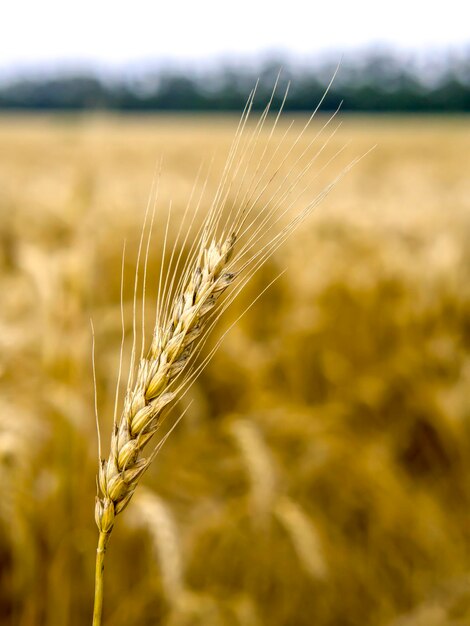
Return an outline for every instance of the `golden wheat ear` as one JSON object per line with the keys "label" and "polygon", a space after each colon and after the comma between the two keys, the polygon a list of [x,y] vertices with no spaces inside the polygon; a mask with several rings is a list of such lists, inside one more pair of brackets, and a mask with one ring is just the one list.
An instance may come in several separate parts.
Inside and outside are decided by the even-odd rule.
{"label": "golden wheat ear", "polygon": [[[353,161],[325,188],[292,216],[288,216],[308,187],[304,182],[307,174],[329,144],[337,129],[332,127],[338,111],[331,115],[302,150],[295,155],[301,141],[330,88],[330,84],[320,102],[300,132],[292,139],[287,129],[270,152],[287,94],[287,87],[276,115],[269,117],[278,83],[277,80],[271,98],[255,125],[248,125],[257,88],[251,93],[237,129],[218,187],[205,217],[199,227],[195,226],[196,215],[204,203],[203,194],[196,201],[196,208],[190,209],[193,193],[185,211],[172,250],[168,250],[171,204],[165,221],[155,323],[150,344],[146,352],[143,336],[139,358],[136,345],[137,297],[139,290],[139,272],[143,273],[142,295],[145,302],[147,270],[155,213],[156,202],[147,206],[137,256],[133,309],[133,344],[128,382],[121,415],[117,417],[118,397],[116,393],[115,414],[108,459],[101,458],[101,444],[99,440],[100,461],[95,516],[100,535],[97,562],[97,584],[94,626],[101,624],[103,558],[107,542],[117,516],[129,503],[142,475],[149,466],[165,439],[146,450],[162,423],[166,409],[188,388],[212,356],[213,350],[196,366],[196,361],[212,328],[251,278],[306,218],[357,160]],[[268,125],[268,137],[260,156],[257,152],[261,135]],[[144,301],[142,308],[142,333],[145,333]],[[341,149],[329,159],[325,167],[339,154]],[[181,252],[190,241],[186,256]],[[121,374],[123,339],[118,381]]]}

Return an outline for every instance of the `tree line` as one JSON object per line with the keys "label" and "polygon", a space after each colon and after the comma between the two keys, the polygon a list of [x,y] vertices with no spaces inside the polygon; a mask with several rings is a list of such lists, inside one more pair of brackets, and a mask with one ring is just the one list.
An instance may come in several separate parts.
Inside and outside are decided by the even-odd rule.
{"label": "tree line", "polygon": [[[0,109],[32,111],[82,111],[86,110],[188,112],[241,111],[254,84],[258,83],[254,109],[263,108],[270,95],[281,66],[283,67],[274,100],[275,107],[281,103],[287,83],[291,83],[285,109],[295,111],[310,111],[320,99],[335,70],[334,64],[328,61],[314,66],[290,64],[277,60],[272,60],[257,68],[222,66],[215,70],[196,71],[176,69],[147,70],[132,77],[118,79],[104,78],[88,73],[24,76],[0,83]],[[467,55],[421,64],[390,54],[374,54],[343,62],[323,105],[323,110],[334,110],[341,100],[343,110],[354,112],[372,112],[461,113],[470,111],[470,50]]]}

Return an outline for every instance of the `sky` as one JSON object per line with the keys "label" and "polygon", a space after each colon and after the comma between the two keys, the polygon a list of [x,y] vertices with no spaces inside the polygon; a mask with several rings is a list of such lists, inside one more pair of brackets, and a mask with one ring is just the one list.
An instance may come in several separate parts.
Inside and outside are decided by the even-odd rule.
{"label": "sky", "polygon": [[4,0],[0,18],[0,71],[6,72],[45,64],[49,66],[119,67],[127,64],[152,62],[171,59],[182,62],[206,63],[216,58],[245,58],[270,52],[275,52],[304,57],[327,51],[345,52],[378,44],[416,51],[470,45],[470,2],[454,0],[432,3],[419,0],[396,0],[392,2],[361,0],[320,2],[296,0],[281,2],[249,0],[236,0],[232,2],[205,0],[182,1],[116,0],[84,0],[72,2],[65,0],[17,0],[8,3]]}

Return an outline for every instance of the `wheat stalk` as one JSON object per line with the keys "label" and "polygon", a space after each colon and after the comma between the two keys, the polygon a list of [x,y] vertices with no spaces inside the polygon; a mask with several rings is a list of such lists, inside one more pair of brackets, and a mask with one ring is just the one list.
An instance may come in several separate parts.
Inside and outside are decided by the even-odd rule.
{"label": "wheat stalk", "polygon": [[171,509],[162,498],[149,489],[142,488],[136,496],[135,507],[135,518],[137,523],[146,529],[151,536],[155,554],[160,566],[162,587],[170,604],[175,608],[186,594],[180,542],[176,525]]}
{"label": "wheat stalk", "polygon": [[[318,108],[314,112],[291,146],[285,146],[286,132],[268,160],[265,156],[279,119],[287,92],[273,124],[261,158],[253,165],[257,143],[268,116],[277,83],[272,96],[255,127],[247,136],[246,126],[256,91],[251,94],[244,111],[210,210],[194,240],[184,264],[181,253],[176,257],[175,252],[186,218],[190,212],[188,203],[165,273],[163,269],[167,243],[169,218],[166,225],[154,330],[150,347],[144,355],[145,320],[142,315],[142,348],[136,367],[136,302],[139,267],[149,209],[146,214],[139,247],[134,294],[134,341],[128,385],[122,415],[117,419],[117,394],[109,457],[101,459],[101,443],[99,438],[99,493],[96,499],[95,517],[99,532],[96,566],[95,604],[93,626],[101,625],[104,558],[107,544],[117,516],[128,504],[140,479],[165,441],[165,437],[146,455],[145,448],[161,425],[166,408],[185,391],[211,357],[218,344],[196,368],[195,357],[200,353],[208,334],[226,309],[252,276],[310,213],[357,160],[344,169],[339,176],[289,221],[283,226],[281,221],[303,192],[301,182],[334,134],[334,129],[314,154],[310,154],[312,145],[335,117],[336,113],[331,116],[299,156],[286,174],[282,174],[283,166],[306,130]],[[154,217],[152,211],[143,266],[143,296],[145,292],[148,255]],[[198,201],[182,245],[186,244],[203,196]],[[280,164],[270,173],[269,168],[276,153],[283,154]],[[227,211],[228,199],[235,189],[236,195],[231,209]],[[254,172],[249,183],[245,185],[246,176],[252,167]],[[230,295],[224,295],[230,288]]]}

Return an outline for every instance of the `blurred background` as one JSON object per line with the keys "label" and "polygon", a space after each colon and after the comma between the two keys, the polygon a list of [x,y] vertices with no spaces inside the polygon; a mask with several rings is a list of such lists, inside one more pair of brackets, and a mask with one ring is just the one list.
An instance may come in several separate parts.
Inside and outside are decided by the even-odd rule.
{"label": "blurred background", "polygon": [[[461,626],[470,624],[470,175],[470,63],[469,10],[453,0],[438,8],[398,0],[392,5],[362,1],[315,6],[294,0],[280,8],[264,2],[159,4],[137,0],[131,4],[44,1],[36,4],[20,1],[3,8],[0,31],[0,624],[7,626],[75,626],[91,622],[96,541],[94,506],[97,445],[94,421],[90,316],[95,324],[98,399],[105,449],[111,427],[120,342],[120,283],[123,240],[127,241],[124,299],[128,337],[131,329],[132,287],[140,229],[156,169],[161,168],[158,202],[163,214],[171,200],[175,226],[188,203],[200,197],[204,213],[216,193],[241,111],[256,80],[260,80],[248,133],[252,132],[282,67],[272,110],[277,111],[288,82],[292,83],[279,129],[269,138],[273,115],[259,136],[255,153],[276,164],[276,146],[293,145],[341,60],[340,70],[319,112],[285,162],[285,187],[298,174],[304,149],[311,155],[323,148],[292,203],[294,214],[316,196],[353,158],[376,146],[336,187],[310,218],[258,273],[224,316],[211,346],[274,277],[287,270],[228,333],[213,359],[175,409],[188,412],[160,453],[127,510],[117,519],[106,560],[104,625]],[[157,235],[149,257],[149,310],[157,289],[161,249]],[[246,182],[236,177],[227,202],[235,205]],[[270,202],[282,211],[290,203],[273,187]],[[342,100],[342,112],[310,145]],[[257,160],[251,163],[246,179],[257,181]]]}

